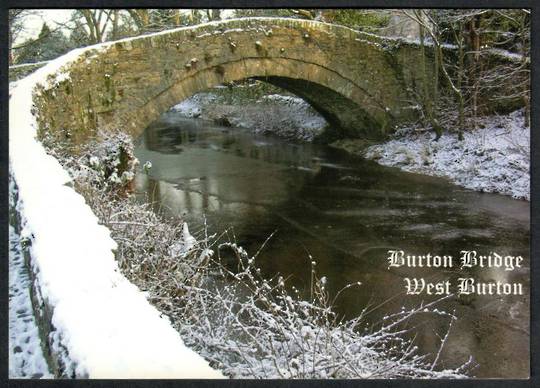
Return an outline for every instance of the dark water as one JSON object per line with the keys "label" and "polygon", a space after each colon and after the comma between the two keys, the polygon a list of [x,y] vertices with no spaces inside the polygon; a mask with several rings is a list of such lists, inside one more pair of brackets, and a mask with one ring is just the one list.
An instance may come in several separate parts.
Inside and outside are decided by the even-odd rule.
{"label": "dark water", "polygon": [[[360,281],[363,285],[347,290],[338,301],[336,311],[350,318],[368,306],[367,320],[375,323],[384,315],[431,300],[433,296],[405,295],[404,277],[421,277],[433,282],[448,280],[457,283],[457,277],[474,277],[477,282],[521,282],[525,295],[460,296],[441,302],[440,308],[455,312],[459,319],[452,327],[442,358],[444,367],[454,367],[466,361],[470,354],[479,365],[472,373],[477,377],[528,377],[529,371],[529,203],[498,195],[477,193],[454,186],[441,179],[403,172],[350,156],[343,152],[326,146],[293,143],[269,136],[256,136],[245,130],[219,127],[204,121],[181,118],[168,113],[146,130],[135,153],[142,164],[150,160],[153,166],[147,175],[141,172],[137,177],[137,190],[157,201],[157,206],[174,215],[182,214],[193,230],[200,228],[202,216],[206,216],[211,231],[218,232],[231,227],[238,242],[253,254],[271,233],[275,233],[257,259],[265,273],[291,275],[291,281],[299,288],[309,286],[310,270],[309,254],[316,260],[318,275],[326,275],[331,293],[350,283]],[[476,250],[480,254],[522,255],[525,259],[522,267],[508,272],[501,268],[460,269],[456,262],[454,268],[388,268],[387,253],[389,249],[402,249],[408,254],[424,255],[428,253],[453,256],[457,263],[461,250]],[[448,319],[427,314],[413,323],[418,327],[416,341],[423,352],[435,352],[438,345],[437,333],[443,336],[448,326]]]}

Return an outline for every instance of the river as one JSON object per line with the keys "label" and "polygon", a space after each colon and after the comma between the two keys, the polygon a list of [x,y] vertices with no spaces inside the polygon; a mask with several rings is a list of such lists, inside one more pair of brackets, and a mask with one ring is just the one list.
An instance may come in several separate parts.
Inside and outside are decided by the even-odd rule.
{"label": "river", "polygon": [[[153,166],[148,173],[140,171],[136,178],[136,189],[140,196],[149,198],[167,214],[183,217],[194,231],[201,229],[204,215],[212,233],[229,229],[229,236],[253,254],[274,233],[261,252],[258,260],[264,273],[290,275],[290,282],[300,289],[310,284],[310,254],[317,263],[317,273],[327,277],[329,290],[334,293],[348,283],[361,282],[361,286],[348,289],[338,300],[335,311],[351,318],[367,308],[366,319],[373,324],[383,316],[436,298],[428,295],[405,295],[405,278],[423,278],[432,282],[449,280],[454,284],[459,277],[474,277],[477,282],[497,281],[523,284],[524,295],[455,296],[441,303],[440,308],[454,313],[459,318],[452,327],[442,357],[444,367],[454,367],[466,361],[471,354],[478,365],[472,375],[481,378],[521,378],[529,376],[529,263],[530,223],[529,202],[499,195],[474,192],[451,184],[444,179],[403,172],[395,168],[384,167],[328,146],[293,142],[270,136],[256,135],[245,129],[220,127],[202,120],[184,118],[170,111],[149,127],[139,141],[135,154],[142,164],[150,160]],[[402,250],[409,254],[451,255],[457,260],[462,250],[475,250],[480,254],[522,255],[524,259],[521,267],[510,271],[499,268],[460,269],[458,265],[452,268],[388,268],[388,250]],[[417,334],[416,342],[422,352],[436,352],[439,340],[435,334],[444,335],[448,324],[448,318],[428,314],[415,322]]]}

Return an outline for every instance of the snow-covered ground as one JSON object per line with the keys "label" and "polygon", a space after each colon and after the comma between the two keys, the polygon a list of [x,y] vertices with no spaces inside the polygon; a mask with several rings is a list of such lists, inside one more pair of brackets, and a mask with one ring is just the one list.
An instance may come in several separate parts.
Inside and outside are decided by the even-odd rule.
{"label": "snow-covered ground", "polygon": [[174,106],[172,110],[181,114],[186,117],[197,117],[222,122],[226,120],[230,125],[245,128],[251,128],[256,133],[272,133],[285,138],[311,141],[322,131],[327,124],[326,120],[321,116],[306,102],[298,97],[275,94],[262,96],[259,100],[248,103],[225,103],[217,94],[210,92],[203,92],[195,95]]}
{"label": "snow-covered ground", "polygon": [[459,141],[456,133],[445,133],[438,141],[434,141],[434,134],[430,132],[416,132],[411,129],[399,131],[391,141],[370,147],[365,151],[364,156],[386,166],[395,166],[407,171],[445,177],[460,186],[479,191],[505,194],[516,198],[530,200],[530,128],[524,125],[523,110],[518,110],[508,115],[487,117],[480,120],[478,129],[464,132],[464,141]]}
{"label": "snow-covered ground", "polygon": [[31,279],[23,258],[20,237],[13,226],[9,225],[9,378],[53,378],[43,354],[41,343],[33,311],[29,288],[31,284]]}

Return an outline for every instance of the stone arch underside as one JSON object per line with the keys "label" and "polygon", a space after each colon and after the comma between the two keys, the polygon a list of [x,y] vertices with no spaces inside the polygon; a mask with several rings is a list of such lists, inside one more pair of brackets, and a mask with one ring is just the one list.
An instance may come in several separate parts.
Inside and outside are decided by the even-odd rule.
{"label": "stone arch underside", "polygon": [[[360,137],[368,139],[379,139],[385,136],[384,128],[370,114],[364,107],[371,102],[369,94],[365,94],[366,104],[360,105],[345,96],[326,86],[303,79],[294,79],[285,77],[273,76],[257,77],[258,79],[291,92],[300,97],[307,102],[329,123],[330,127],[328,131],[322,135],[326,141],[338,138],[355,137]],[[375,106],[374,109],[380,109],[380,107]]]}
{"label": "stone arch underside", "polygon": [[[384,108],[376,104],[369,93],[335,72],[315,64],[286,58],[245,58],[237,62],[224,63],[202,70],[180,81],[147,102],[135,115],[141,118],[132,124],[136,135],[162,114],[181,101],[195,94],[225,83],[251,78],[264,81],[296,94],[314,107],[329,123],[334,133],[328,135],[333,138],[342,137],[362,137],[370,139],[380,139],[384,134],[383,129],[375,117],[381,113],[385,114]],[[132,113],[128,113],[119,120],[130,121]]]}
{"label": "stone arch underside", "polygon": [[68,137],[81,141],[100,130],[121,130],[137,136],[153,121],[172,106],[196,93],[224,83],[250,78],[260,79],[290,91],[304,99],[323,115],[335,130],[334,137],[356,137],[379,140],[392,131],[396,125],[411,118],[411,112],[407,108],[407,86],[414,71],[404,71],[406,60],[416,61],[416,50],[407,47],[392,53],[373,37],[345,28],[316,22],[288,19],[254,18],[227,21],[174,30],[110,43],[101,49],[89,48],[64,70],[70,76],[51,82],[52,87],[44,88],[36,98],[36,103],[41,130],[61,131]]}

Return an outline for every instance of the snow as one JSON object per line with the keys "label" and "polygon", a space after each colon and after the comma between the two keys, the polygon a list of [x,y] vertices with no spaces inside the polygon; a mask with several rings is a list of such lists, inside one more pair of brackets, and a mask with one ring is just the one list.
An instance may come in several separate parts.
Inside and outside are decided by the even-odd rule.
{"label": "snow", "polygon": [[491,48],[487,50],[488,52],[502,57],[508,59],[518,61],[522,61],[523,59],[523,55],[521,54],[498,48]]}
{"label": "snow", "polygon": [[187,223],[184,222],[182,228],[182,239],[170,247],[170,255],[178,257],[183,258],[187,256],[197,245],[197,240],[190,234],[189,229]]}
{"label": "snow", "polygon": [[26,67],[37,66],[44,65],[48,63],[50,61],[37,61],[39,62],[23,63],[24,64],[11,65],[10,64],[9,69],[14,69]]}
{"label": "snow", "polygon": [[369,147],[364,154],[366,158],[375,160],[382,165],[398,167],[406,171],[445,177],[460,186],[479,191],[506,194],[518,199],[530,199],[530,128],[524,125],[522,109],[505,116],[493,116],[480,119],[480,129],[464,132],[464,141],[459,141],[456,133],[446,133],[437,141],[433,140],[434,135],[430,132],[415,132],[410,128],[396,134],[396,138],[382,144]]}
{"label": "snow", "polygon": [[172,111],[177,112],[186,117],[191,118],[196,118],[201,116],[202,112],[201,107],[208,105],[215,101],[217,97],[213,94],[209,93],[199,93],[192,96],[171,108]]}
{"label": "snow", "polygon": [[24,234],[31,237],[31,265],[40,296],[52,309],[52,323],[55,329],[51,334],[52,348],[58,352],[66,364],[66,373],[71,376],[97,378],[224,378],[221,373],[211,368],[204,359],[185,346],[179,334],[171,325],[167,317],[161,315],[146,299],[145,295],[119,272],[113,251],[116,247],[108,229],[102,226],[82,197],[67,185],[71,178],[54,157],[47,155],[43,147],[36,139],[37,124],[31,112],[33,90],[39,84],[49,87],[56,82],[54,77],[48,79],[49,74],[58,73],[57,79],[67,79],[70,75],[60,69],[69,63],[78,60],[83,52],[100,50],[108,46],[104,45],[75,50],[53,61],[22,80],[11,90],[9,122],[10,165],[19,191],[19,201]]}
{"label": "snow", "polygon": [[211,92],[203,92],[194,95],[173,107],[173,111],[190,118],[200,118],[214,120],[225,118],[234,126],[252,129],[254,133],[273,133],[279,136],[307,141],[312,141],[324,128],[327,124],[326,120],[315,111],[309,104],[299,97],[281,95],[277,94],[265,95],[253,103],[235,102],[231,104],[223,103],[218,95]]}
{"label": "snow", "polygon": [[143,171],[147,173],[151,170],[152,166],[152,165],[151,161],[146,161],[143,165]]}
{"label": "snow", "polygon": [[[185,26],[167,30],[160,31],[142,36],[137,36],[129,37],[88,47],[91,48],[101,46],[106,46],[117,43],[128,43],[128,47],[131,42],[140,38],[158,38],[161,36],[182,31],[199,30],[210,27],[216,28],[212,33],[205,33],[195,36],[198,38],[210,36],[213,34],[223,34],[233,32],[241,32],[247,30],[243,28],[226,28],[230,25],[238,22],[243,23],[247,21],[243,18],[231,18],[229,19],[212,21],[191,26]],[[272,22],[278,25],[281,23],[294,23],[301,24],[303,28],[310,27],[314,28],[318,26],[335,29],[336,25],[324,22],[301,19],[296,19],[280,17],[250,17],[250,22],[258,21],[261,22]],[[347,30],[353,33],[372,37],[380,39],[377,35],[357,31],[344,26],[339,26],[342,30]],[[264,32],[264,29],[258,29],[254,23],[252,27],[248,28],[249,31],[259,31]]]}
{"label": "snow", "polygon": [[297,113],[291,117],[293,125],[302,128],[314,130],[320,129],[328,123],[319,115],[314,113],[310,105],[301,98],[297,97],[279,95],[279,93],[262,97],[262,101],[278,102],[276,103],[296,108]]}
{"label": "snow", "polygon": [[50,372],[41,347],[41,341],[34,316],[30,293],[31,280],[26,266],[25,266],[20,239],[13,226],[9,224],[9,378],[52,378],[53,376]]}

